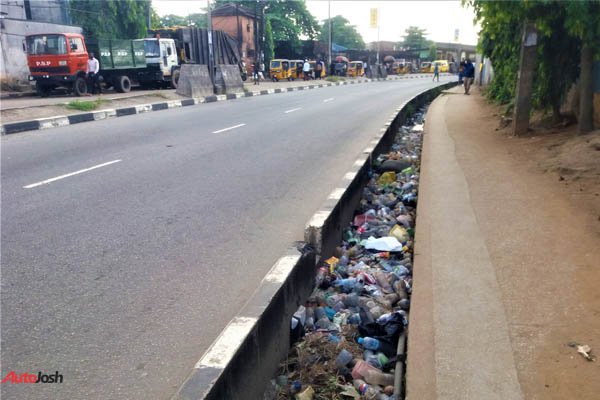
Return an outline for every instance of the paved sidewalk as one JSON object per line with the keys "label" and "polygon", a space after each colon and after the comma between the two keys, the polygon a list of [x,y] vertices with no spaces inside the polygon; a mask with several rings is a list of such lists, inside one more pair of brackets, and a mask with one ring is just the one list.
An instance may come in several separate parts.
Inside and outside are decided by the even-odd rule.
{"label": "paved sidewalk", "polygon": [[597,399],[600,388],[598,363],[585,361],[567,342],[585,343],[600,352],[600,299],[597,288],[600,278],[600,239],[585,223],[585,213],[580,212],[575,201],[564,194],[551,176],[544,175],[517,162],[494,131],[476,89],[472,96],[464,96],[460,86],[439,97],[429,109],[425,129],[415,246],[414,282],[408,351],[407,396],[408,400],[449,399],[505,400],[520,399]]}

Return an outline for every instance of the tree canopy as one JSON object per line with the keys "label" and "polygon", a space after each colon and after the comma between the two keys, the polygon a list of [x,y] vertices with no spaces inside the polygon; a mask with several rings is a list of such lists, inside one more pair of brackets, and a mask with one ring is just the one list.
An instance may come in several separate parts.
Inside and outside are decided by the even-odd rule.
{"label": "tree canopy", "polygon": [[70,0],[69,5],[73,23],[82,27],[87,36],[93,38],[114,38],[133,39],[146,37],[147,29],[148,12],[151,12],[151,0],[119,0],[107,1],[85,0]]}
{"label": "tree canopy", "polygon": [[163,27],[193,26],[199,28],[205,28],[209,25],[207,23],[208,19],[206,13],[194,13],[187,16],[182,16],[170,14],[160,17],[160,26]]}
{"label": "tree canopy", "polygon": [[[288,1],[284,0],[261,0],[257,1],[247,0],[235,1],[235,3],[258,13],[259,15],[264,14],[265,24],[261,32],[264,36],[259,47],[264,50],[268,40],[281,43],[285,41],[285,46],[298,53],[302,48],[300,38],[305,37],[313,39],[319,34],[319,24],[312,14],[307,10],[305,0]],[[231,0],[215,0],[215,7],[224,4],[231,3]],[[266,25],[267,21],[271,26],[271,37],[267,37]]]}
{"label": "tree canopy", "polygon": [[[350,49],[362,50],[366,47],[362,37],[356,29],[356,27],[350,24],[348,20],[342,16],[339,15],[331,18],[332,42]],[[329,19],[326,19],[321,27],[321,32],[319,38],[320,41],[328,43],[329,37]]]}
{"label": "tree canopy", "polygon": [[404,39],[401,45],[405,50],[419,50],[424,51],[429,49],[432,43],[426,37],[426,30],[415,26],[411,26],[405,30],[405,34],[403,37]]}
{"label": "tree canopy", "polygon": [[[298,41],[302,35],[311,39],[317,36],[319,28],[318,23],[312,14],[308,11],[304,0],[293,1],[277,0],[272,0],[268,1],[264,0],[257,1],[247,0],[244,0],[235,2],[253,11],[264,12],[266,18],[268,18],[272,26],[273,38],[276,41]],[[215,7],[224,4],[231,3],[231,0],[215,0]]]}
{"label": "tree canopy", "polygon": [[[597,58],[600,54],[600,11],[600,1],[564,2],[552,0],[533,2],[513,2],[472,0],[462,1],[474,8],[477,20],[481,23],[480,41],[479,46],[483,54],[491,59],[494,66],[494,78],[489,86],[488,97],[502,103],[508,103],[514,100],[516,86],[522,30],[525,22],[533,23],[538,31],[538,42],[537,47],[538,61],[534,83],[533,105],[539,109],[551,109],[556,120],[560,118],[560,107],[571,85],[580,75],[580,71],[591,71],[592,58],[583,56],[594,50]],[[589,110],[592,101],[585,100],[580,106]],[[591,82],[581,82],[581,88],[591,87]]]}

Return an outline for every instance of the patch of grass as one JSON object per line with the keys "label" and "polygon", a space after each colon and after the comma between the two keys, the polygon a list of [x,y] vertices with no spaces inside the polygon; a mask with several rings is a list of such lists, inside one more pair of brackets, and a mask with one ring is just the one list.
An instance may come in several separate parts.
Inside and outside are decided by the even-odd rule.
{"label": "patch of grass", "polygon": [[67,108],[76,110],[85,111],[91,111],[97,108],[103,103],[108,101],[100,98],[97,99],[90,101],[73,100],[66,105]]}
{"label": "patch of grass", "polygon": [[337,76],[328,76],[324,79],[329,82],[335,82],[333,83],[340,81],[344,81],[345,79],[345,78]]}

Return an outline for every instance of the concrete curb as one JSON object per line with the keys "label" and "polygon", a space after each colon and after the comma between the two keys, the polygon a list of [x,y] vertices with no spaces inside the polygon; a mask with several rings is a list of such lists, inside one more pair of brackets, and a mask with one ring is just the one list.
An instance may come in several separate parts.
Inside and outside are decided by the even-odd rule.
{"label": "concrete curb", "polygon": [[270,89],[240,93],[235,93],[224,95],[213,95],[204,97],[170,101],[140,105],[114,109],[96,111],[65,116],[59,116],[37,119],[16,122],[0,125],[0,135],[6,135],[35,130],[44,130],[52,128],[105,119],[109,118],[140,114],[147,112],[164,110],[172,108],[189,106],[220,101],[233,100],[245,97],[249,97],[296,91],[313,89],[325,87],[364,83],[379,81],[387,81],[420,78],[428,78],[432,75],[404,75],[402,76],[393,76],[382,79],[362,79],[354,81],[330,82],[322,84],[312,84],[304,86]]}
{"label": "concrete curb", "polygon": [[313,286],[316,266],[314,252],[309,251],[302,254],[294,247],[276,262],[249,301],[225,328],[198,362],[191,373],[172,399],[177,400],[208,399],[262,399],[266,384],[272,377],[281,360],[287,355],[290,346],[289,337],[291,316],[310,294]]}
{"label": "concrete curb", "polygon": [[361,191],[368,178],[372,157],[386,151],[392,144],[397,127],[401,125],[412,111],[455,83],[451,83],[424,91],[400,106],[376,135],[342,180],[341,184],[329,195],[325,203],[312,217],[305,227],[305,241],[311,245],[303,254],[293,247],[277,261],[265,277],[252,297],[221,333],[202,357],[171,400],[258,399],[262,397],[268,383],[289,351],[290,320],[293,314],[312,292],[318,258],[328,257],[341,241],[343,228],[350,222],[361,195]]}

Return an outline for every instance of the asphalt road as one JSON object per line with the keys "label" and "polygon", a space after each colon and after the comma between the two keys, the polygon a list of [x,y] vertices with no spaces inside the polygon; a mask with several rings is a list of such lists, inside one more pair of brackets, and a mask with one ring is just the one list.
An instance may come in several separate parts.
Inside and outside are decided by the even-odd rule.
{"label": "asphalt road", "polygon": [[2,377],[10,371],[60,373],[65,378],[62,384],[18,385],[2,384],[2,399],[168,399],[219,332],[247,300],[270,267],[293,241],[302,239],[303,226],[393,112],[404,100],[435,84],[425,78],[325,88],[227,101],[2,137],[2,277]]}

